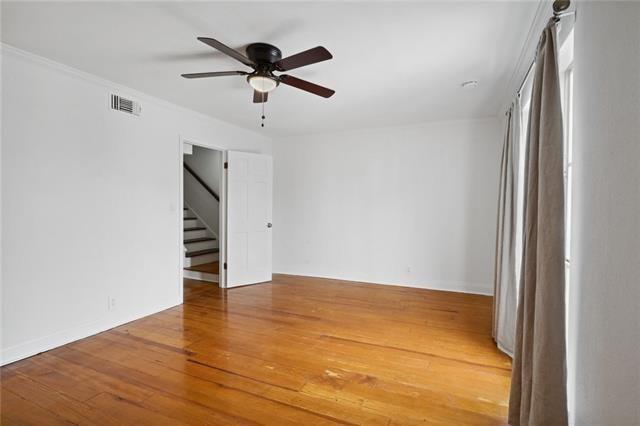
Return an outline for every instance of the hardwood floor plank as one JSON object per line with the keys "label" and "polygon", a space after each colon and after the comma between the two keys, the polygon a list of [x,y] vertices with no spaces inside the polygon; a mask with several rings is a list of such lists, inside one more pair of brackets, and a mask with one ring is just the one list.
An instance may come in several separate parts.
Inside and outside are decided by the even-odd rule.
{"label": "hardwood floor plank", "polygon": [[90,368],[86,368],[76,363],[66,361],[52,355],[63,349],[64,347],[27,359],[15,367],[17,372],[35,381],[64,394],[78,401],[85,401],[101,393],[109,391],[130,399],[138,401],[150,396],[151,392],[115,378],[109,374],[101,374]]}
{"label": "hardwood floor plank", "polygon": [[141,403],[143,407],[174,419],[176,423],[194,425],[257,425],[260,424],[241,417],[229,415],[212,409],[201,404],[173,396],[169,396],[161,394],[156,394]]}
{"label": "hardwood floor plank", "polygon": [[162,425],[171,426],[175,425],[175,420],[151,410],[146,409],[142,406],[134,402],[110,393],[102,393],[87,401],[88,404],[106,415],[117,424],[134,424],[139,425],[162,426]]}
{"label": "hardwood floor plank", "polygon": [[32,402],[41,409],[45,410],[59,418],[75,424],[91,423],[105,425],[115,425],[118,423],[86,403],[77,401],[47,386],[41,384],[25,376],[18,374],[8,379],[4,379],[2,385],[3,389],[7,390],[24,399]]}
{"label": "hardwood floor plank", "polygon": [[45,425],[73,425],[74,423],[64,419],[54,413],[40,407],[31,400],[19,396],[3,387],[0,398],[2,409],[0,412],[0,423],[4,425],[32,425],[36,426]]}
{"label": "hardwood floor plank", "polygon": [[280,424],[355,424],[378,425],[401,424],[505,424],[510,376],[510,359],[497,350],[491,336],[491,298],[484,296],[282,275],[275,275],[273,282],[225,290],[199,281],[185,280],[184,304],[2,368],[2,422],[9,424]]}
{"label": "hardwood floor plank", "polygon": [[[133,348],[127,345],[118,348],[119,343],[127,339],[120,335],[104,333],[100,336],[114,343],[107,348],[97,347],[91,350],[95,351],[96,355],[120,362],[143,371],[155,368],[149,365],[155,362],[184,374],[209,380],[224,386],[234,387],[247,392],[270,397],[270,399],[319,413],[338,419],[343,423],[387,425],[388,418],[361,410],[359,406],[353,407],[347,407],[315,397],[292,391],[282,386],[276,386],[250,378],[230,374],[221,369],[210,369],[195,363],[191,364],[187,362],[190,358],[181,357],[170,350],[161,355],[157,352],[152,353],[142,348]],[[266,368],[281,368],[277,364],[267,365]],[[87,344],[83,344],[78,350],[87,350]],[[154,374],[165,374],[154,369]]]}
{"label": "hardwood floor plank", "polygon": [[185,267],[186,270],[188,270],[208,273],[213,274],[219,274],[219,262],[215,262],[207,263],[199,265],[192,266],[190,267]]}
{"label": "hardwood floor plank", "polygon": [[79,351],[78,345],[75,349],[56,350],[56,355],[70,362],[106,373],[133,386],[145,386],[157,393],[160,392],[179,397],[224,413],[228,415],[259,422],[271,413],[277,413],[282,424],[327,424],[340,423],[336,419],[267,397],[262,396],[267,385],[253,380],[240,377],[218,370],[213,370],[204,366],[187,362],[177,369],[167,368],[161,365],[132,357],[113,357],[114,353],[110,348],[101,348],[94,354]]}

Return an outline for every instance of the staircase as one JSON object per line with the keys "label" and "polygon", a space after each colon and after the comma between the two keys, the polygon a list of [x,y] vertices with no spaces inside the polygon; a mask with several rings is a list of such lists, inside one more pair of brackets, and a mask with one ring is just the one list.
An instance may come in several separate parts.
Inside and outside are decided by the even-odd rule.
{"label": "staircase", "polygon": [[212,282],[219,282],[218,268],[219,254],[218,241],[211,231],[208,230],[189,208],[185,207],[183,218],[184,260],[184,277],[194,279]]}

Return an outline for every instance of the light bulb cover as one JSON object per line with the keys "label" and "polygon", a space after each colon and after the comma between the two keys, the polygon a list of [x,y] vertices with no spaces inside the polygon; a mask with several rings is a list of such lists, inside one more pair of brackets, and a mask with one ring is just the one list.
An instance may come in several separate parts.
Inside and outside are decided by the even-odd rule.
{"label": "light bulb cover", "polygon": [[472,89],[477,88],[479,84],[477,80],[470,80],[462,83],[461,86],[464,89]]}
{"label": "light bulb cover", "polygon": [[278,81],[274,78],[270,76],[260,75],[250,75],[247,79],[249,83],[256,91],[266,93],[271,91],[275,89],[278,85]]}

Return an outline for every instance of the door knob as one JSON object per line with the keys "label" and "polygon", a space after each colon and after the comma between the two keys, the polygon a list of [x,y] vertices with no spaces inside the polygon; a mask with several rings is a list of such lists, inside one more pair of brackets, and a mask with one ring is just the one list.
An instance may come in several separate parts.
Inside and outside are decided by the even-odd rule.
{"label": "door knob", "polygon": [[267,227],[270,228],[272,228],[272,223],[267,223]]}

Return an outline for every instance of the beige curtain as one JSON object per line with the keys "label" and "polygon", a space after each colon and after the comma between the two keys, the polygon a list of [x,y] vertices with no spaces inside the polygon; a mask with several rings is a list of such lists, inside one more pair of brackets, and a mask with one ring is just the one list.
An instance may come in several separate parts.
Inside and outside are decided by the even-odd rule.
{"label": "beige curtain", "polygon": [[526,152],[526,166],[524,188],[524,231],[523,256],[516,329],[516,335],[509,409],[509,423],[514,426],[523,425],[567,425],[565,333],[564,239],[563,130],[557,56],[557,42],[556,25],[552,20],[543,32],[537,51]]}
{"label": "beige curtain", "polygon": [[494,285],[493,314],[493,337],[500,349],[511,356],[513,355],[515,339],[518,282],[517,281],[516,256],[521,253],[516,253],[517,213],[517,199],[521,112],[519,98],[514,103],[507,113],[507,123],[502,153],[501,170],[499,185],[498,215],[497,222]]}

